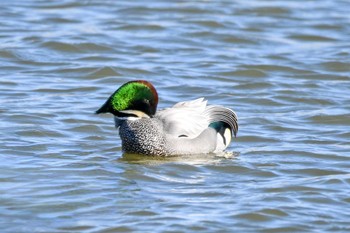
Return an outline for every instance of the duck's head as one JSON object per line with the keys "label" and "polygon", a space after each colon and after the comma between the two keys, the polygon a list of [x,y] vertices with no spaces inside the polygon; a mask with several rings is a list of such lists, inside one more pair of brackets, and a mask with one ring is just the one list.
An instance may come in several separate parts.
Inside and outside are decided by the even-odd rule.
{"label": "duck's head", "polygon": [[118,117],[152,117],[156,112],[158,101],[158,95],[156,90],[150,82],[142,80],[138,80],[136,81],[131,81],[124,84],[111,95],[101,108],[96,111],[96,114],[105,113],[111,113]]}

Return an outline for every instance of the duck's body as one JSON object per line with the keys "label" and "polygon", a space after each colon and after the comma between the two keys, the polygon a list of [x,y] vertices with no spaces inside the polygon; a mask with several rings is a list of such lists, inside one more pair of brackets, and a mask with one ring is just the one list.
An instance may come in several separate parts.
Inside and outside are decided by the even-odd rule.
{"label": "duck's body", "polygon": [[[110,112],[115,115],[115,120],[116,128],[119,128],[119,132],[122,142],[122,147],[124,152],[148,155],[161,156],[209,153],[223,151],[230,143],[233,135],[236,135],[238,129],[237,118],[234,112],[226,107],[209,105],[203,98],[191,101],[177,103],[172,107],[156,112],[156,107],[158,100],[157,94],[153,86],[148,81],[133,81],[125,84],[115,92],[96,113]],[[130,96],[138,96],[135,98],[131,97],[132,101],[125,105],[121,109],[122,103],[115,103],[121,98],[130,98]],[[134,91],[134,95],[129,93]],[[149,96],[145,99],[143,96]]]}

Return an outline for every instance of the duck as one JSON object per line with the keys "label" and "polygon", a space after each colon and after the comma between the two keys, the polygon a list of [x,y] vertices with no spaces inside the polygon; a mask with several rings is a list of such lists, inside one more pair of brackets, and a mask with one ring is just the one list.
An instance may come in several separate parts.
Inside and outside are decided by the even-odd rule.
{"label": "duck", "polygon": [[157,111],[158,99],[158,95],[156,89],[149,81],[143,80],[135,80],[125,83],[117,89],[95,113],[97,114],[106,113],[111,113],[114,117],[115,127],[119,130],[119,134],[121,139],[123,152],[127,154],[134,154],[165,157],[168,156],[216,153],[223,152],[229,145],[238,132],[238,119],[236,114],[232,109],[217,105],[208,105],[206,100],[202,98],[177,103],[171,107]]}

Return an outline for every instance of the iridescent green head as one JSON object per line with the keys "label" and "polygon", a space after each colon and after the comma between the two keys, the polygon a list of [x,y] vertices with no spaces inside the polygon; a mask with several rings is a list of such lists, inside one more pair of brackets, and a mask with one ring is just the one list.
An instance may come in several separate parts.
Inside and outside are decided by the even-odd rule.
{"label": "iridescent green head", "polygon": [[141,80],[131,81],[124,84],[112,94],[102,107],[96,111],[96,114],[109,112],[118,117],[138,116],[140,117],[143,113],[150,117],[152,117],[156,112],[158,101],[158,95],[153,85],[147,81]]}

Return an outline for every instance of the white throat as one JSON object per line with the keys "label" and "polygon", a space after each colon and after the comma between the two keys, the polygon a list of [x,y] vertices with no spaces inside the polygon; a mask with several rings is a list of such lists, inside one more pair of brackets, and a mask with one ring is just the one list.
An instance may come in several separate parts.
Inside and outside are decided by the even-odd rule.
{"label": "white throat", "polygon": [[129,114],[133,116],[122,117],[118,117],[119,119],[124,120],[136,120],[142,118],[151,118],[148,115],[141,111],[137,110],[124,110],[119,112],[127,114]]}

